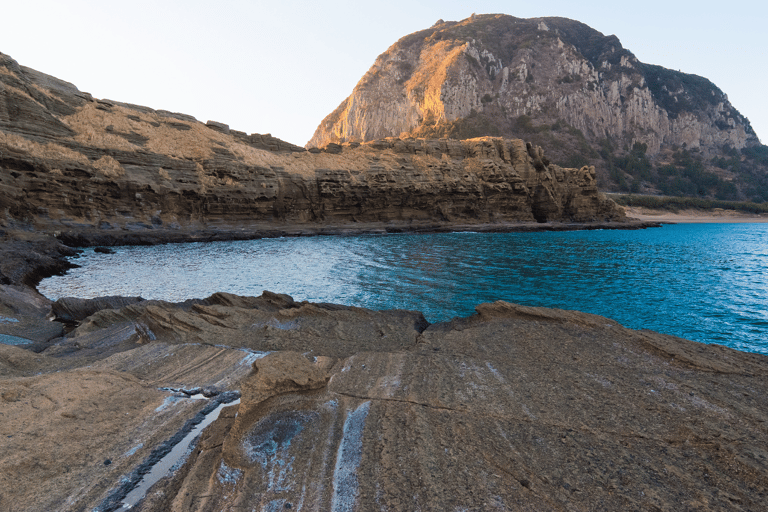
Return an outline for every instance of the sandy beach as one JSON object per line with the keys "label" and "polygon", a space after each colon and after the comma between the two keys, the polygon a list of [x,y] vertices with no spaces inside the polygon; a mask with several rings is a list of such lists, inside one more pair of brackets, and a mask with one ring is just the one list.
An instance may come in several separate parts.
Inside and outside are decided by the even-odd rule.
{"label": "sandy beach", "polygon": [[725,210],[717,208],[708,211],[693,209],[680,210],[677,212],[639,207],[631,207],[625,206],[624,209],[628,217],[644,221],[651,221],[677,223],[764,223],[768,222],[768,215],[764,214],[752,214],[730,210]]}

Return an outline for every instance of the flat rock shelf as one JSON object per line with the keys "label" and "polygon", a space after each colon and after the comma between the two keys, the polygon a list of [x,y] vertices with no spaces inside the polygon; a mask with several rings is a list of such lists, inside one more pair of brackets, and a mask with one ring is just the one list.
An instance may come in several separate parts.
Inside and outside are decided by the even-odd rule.
{"label": "flat rock shelf", "polygon": [[[105,301],[64,336],[39,344],[36,352],[16,346],[0,344],[0,395],[3,404],[0,441],[0,510],[113,510],[121,508],[125,494],[112,500],[160,446],[179,434],[209,401],[189,399],[199,392],[241,391],[240,403],[224,408],[175,467],[156,482],[134,505],[139,510],[205,510],[540,509],[608,510],[637,509],[761,510],[768,501],[768,357],[645,331],[632,331],[605,317],[571,311],[522,306],[501,301],[477,305],[475,315],[431,325],[419,312],[400,310],[379,311],[326,303],[297,302],[288,296],[267,292],[255,298],[219,293],[207,298],[182,302],[140,301],[113,308]],[[3,303],[12,302],[14,289],[2,284]],[[169,400],[169,389],[191,390],[178,400]]]}

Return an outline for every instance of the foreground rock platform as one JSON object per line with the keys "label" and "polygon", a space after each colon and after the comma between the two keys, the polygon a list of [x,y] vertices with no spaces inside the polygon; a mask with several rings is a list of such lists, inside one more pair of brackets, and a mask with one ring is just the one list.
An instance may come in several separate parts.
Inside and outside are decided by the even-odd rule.
{"label": "foreground rock platform", "polygon": [[[175,436],[209,401],[188,398],[203,389],[210,397],[230,390],[242,393],[240,404],[229,407],[199,437],[181,465],[158,482],[134,508],[144,510],[761,510],[768,501],[768,358],[646,331],[632,331],[607,318],[582,313],[499,303],[478,305],[476,315],[430,326],[419,312],[370,310],[330,304],[299,303],[285,295],[266,292],[258,298],[222,294],[178,304],[113,297],[88,303],[60,301],[56,308],[42,299],[22,313],[28,317],[89,311],[68,334],[21,346],[0,345],[0,510],[114,510],[121,501],[120,486],[151,460],[155,449]],[[17,286],[0,287],[2,303],[18,305],[26,299]]]}

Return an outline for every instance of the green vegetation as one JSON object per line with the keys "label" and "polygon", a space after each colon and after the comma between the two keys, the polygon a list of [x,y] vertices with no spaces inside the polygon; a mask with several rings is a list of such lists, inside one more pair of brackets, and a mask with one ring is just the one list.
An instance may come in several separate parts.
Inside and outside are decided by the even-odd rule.
{"label": "green vegetation", "polygon": [[573,153],[560,163],[561,166],[567,168],[576,168],[578,169],[584,166],[592,165],[591,164],[590,160],[585,156],[583,154]]}
{"label": "green vegetation", "polygon": [[707,103],[715,105],[724,99],[724,95],[720,89],[707,79],[698,75],[688,74],[654,65],[644,64],[643,68],[648,86],[655,99],[674,117],[684,111],[693,111],[699,109],[701,103]]}
{"label": "green vegetation", "polygon": [[753,201],[757,202],[768,201],[768,146],[761,145],[742,149],[741,154],[743,160],[739,158],[738,152],[733,148],[730,160],[718,163],[723,163],[731,166],[731,169],[738,173],[744,195]]}
{"label": "green vegetation", "polygon": [[744,148],[741,153],[747,158],[751,160],[760,165],[768,166],[768,146],[764,145],[759,146]]}
{"label": "green vegetation", "polygon": [[660,196],[613,194],[606,194],[617,203],[624,206],[631,206],[642,207],[665,210],[675,212],[684,209],[690,209],[711,210],[717,208],[756,214],[768,213],[768,202],[759,203],[751,202],[717,200],[693,197]]}
{"label": "green vegetation", "polygon": [[[600,147],[599,154],[606,163],[606,168],[611,179],[618,185],[621,190],[635,192],[639,191],[641,181],[650,181],[653,179],[652,166],[646,155],[647,145],[643,143],[635,143],[629,153],[618,157],[614,155],[616,149],[612,140],[607,138],[600,141]],[[629,182],[626,177],[628,173],[631,177]]]}
{"label": "green vegetation", "polygon": [[664,195],[701,196],[713,195],[717,200],[734,200],[738,198],[738,190],[733,182],[724,180],[715,174],[706,170],[702,160],[687,150],[678,150],[673,155],[673,163],[659,168],[658,173],[658,187]]}
{"label": "green vegetation", "polygon": [[[624,192],[638,193],[643,182],[651,184],[663,194],[668,196],[713,197],[718,200],[737,200],[742,197],[735,183],[724,179],[707,169],[702,159],[693,151],[685,149],[674,151],[671,162],[655,169],[646,155],[647,145],[637,142],[626,155],[615,156],[616,149],[611,139],[603,139],[600,143],[600,155],[606,163],[609,178]],[[734,172],[739,172],[741,168],[740,158],[737,151],[732,149],[727,158],[721,156],[709,162],[714,166]],[[762,194],[763,190],[760,186],[759,180],[765,173],[755,173],[755,182],[748,196],[759,202],[768,199],[768,186],[765,190],[766,195],[764,200]]]}

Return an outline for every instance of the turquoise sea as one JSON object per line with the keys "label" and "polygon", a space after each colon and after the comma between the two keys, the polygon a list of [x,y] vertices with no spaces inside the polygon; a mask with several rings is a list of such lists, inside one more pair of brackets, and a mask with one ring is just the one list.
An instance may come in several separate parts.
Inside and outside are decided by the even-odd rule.
{"label": "turquoise sea", "polygon": [[205,297],[218,290],[243,295],[260,295],[263,290],[289,294],[297,300],[338,303],[377,309],[403,308],[422,311],[430,323],[472,314],[476,304],[501,300],[528,305],[578,310],[610,317],[633,329],[646,328],[706,343],[718,343],[741,350],[768,354],[768,224],[682,224],[635,231],[612,230],[528,233],[460,233],[415,235],[403,234],[269,239],[231,242],[177,244],[148,247],[118,247],[113,255],[96,254],[90,248],[74,261],[83,267],[43,281],[38,289],[49,298],[122,295],[174,301]]}

